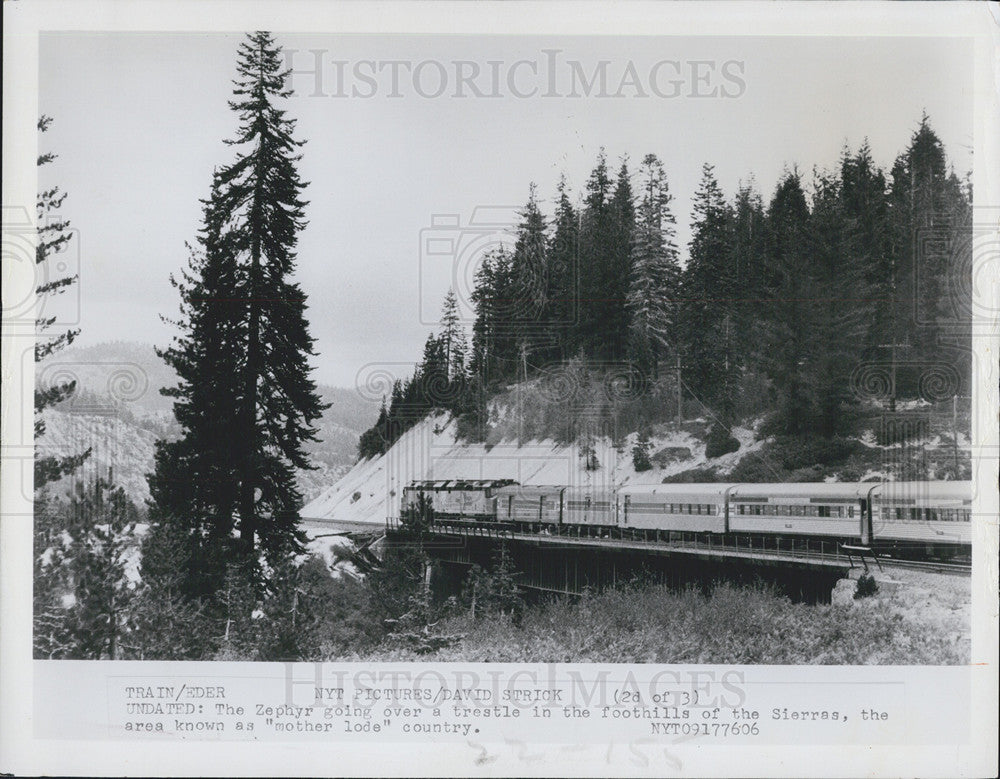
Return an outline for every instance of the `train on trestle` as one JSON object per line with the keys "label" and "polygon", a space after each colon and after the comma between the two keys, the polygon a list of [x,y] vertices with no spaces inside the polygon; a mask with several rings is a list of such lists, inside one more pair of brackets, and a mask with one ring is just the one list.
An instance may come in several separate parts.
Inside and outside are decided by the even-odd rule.
{"label": "train on trestle", "polygon": [[401,511],[413,510],[422,495],[434,523],[498,527],[521,533],[643,539],[649,541],[698,541],[739,546],[744,545],[805,550],[829,548],[828,543],[861,545],[887,556],[912,558],[967,559],[971,550],[972,482],[963,481],[824,483],[693,483],[628,485],[613,489],[562,486],[525,485],[509,480],[416,480],[402,490]]}

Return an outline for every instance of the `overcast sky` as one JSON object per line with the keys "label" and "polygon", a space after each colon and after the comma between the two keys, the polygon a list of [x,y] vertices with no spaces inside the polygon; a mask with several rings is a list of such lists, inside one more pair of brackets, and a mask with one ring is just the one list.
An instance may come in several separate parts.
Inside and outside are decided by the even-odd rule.
{"label": "overcast sky", "polygon": [[[971,44],[963,39],[851,38],[634,38],[305,36],[280,34],[277,41],[295,54],[294,96],[285,105],[306,144],[299,170],[308,186],[308,225],[299,238],[298,277],[309,297],[311,329],[317,341],[316,379],[345,387],[370,363],[413,364],[449,285],[455,285],[464,300],[479,251],[499,239],[494,227],[461,232],[450,225],[467,225],[478,206],[480,215],[502,225],[506,208],[523,205],[531,181],[536,182],[547,214],[563,171],[577,197],[603,145],[614,170],[625,153],[635,168],[647,152],[658,154],[668,173],[683,254],[689,237],[690,205],[703,162],[711,162],[727,195],[752,174],[766,202],[783,170],[796,166],[809,177],[814,166],[834,166],[845,143],[855,149],[867,136],[877,162],[887,168],[905,146],[925,109],[959,175],[970,169],[972,141]],[[168,279],[186,263],[185,241],[194,239],[213,167],[232,161],[233,150],[222,142],[233,135],[237,118],[227,107],[240,35],[88,34],[43,34],[40,52],[40,110],[56,120],[41,144],[60,158],[43,169],[42,186],[59,184],[69,195],[62,210],[79,234],[81,345],[122,338],[165,345],[173,333],[158,317],[177,312],[177,296]]]}

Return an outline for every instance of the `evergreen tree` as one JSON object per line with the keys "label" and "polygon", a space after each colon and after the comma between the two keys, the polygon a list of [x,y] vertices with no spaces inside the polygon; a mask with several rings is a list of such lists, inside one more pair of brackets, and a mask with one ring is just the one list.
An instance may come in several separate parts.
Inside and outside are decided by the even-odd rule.
{"label": "evergreen tree", "polygon": [[[948,172],[948,165],[943,145],[931,126],[925,112],[905,152],[898,157],[892,169],[889,191],[889,215],[892,263],[892,286],[895,291],[891,326],[896,342],[908,342],[913,348],[908,358],[930,363],[942,359],[942,330],[940,318],[947,305],[943,299],[952,282],[952,275],[962,264],[954,247],[965,243],[969,226],[968,201],[957,178]],[[915,391],[917,387],[900,387],[900,391]],[[959,281],[959,289],[968,287],[967,282]],[[954,360],[954,354],[944,358]]]}
{"label": "evergreen tree", "polygon": [[750,181],[738,188],[733,205],[731,265],[735,295],[734,305],[736,354],[744,357],[753,351],[759,334],[759,314],[767,293],[765,258],[765,216],[761,197],[754,187],[752,176]]}
{"label": "evergreen tree", "polygon": [[504,380],[515,375],[517,360],[516,328],[511,322],[510,305],[514,298],[512,258],[502,247],[486,255],[476,274],[472,298],[476,309],[476,317],[473,328],[473,343],[469,369],[470,375],[478,376],[484,388],[496,387]]}
{"label": "evergreen tree", "polygon": [[596,165],[587,182],[578,240],[579,252],[579,324],[577,336],[578,347],[588,356],[597,357],[604,355],[608,341],[606,314],[611,270],[610,261],[613,255],[613,219],[611,202],[612,190],[612,181],[608,172],[605,154],[601,148]]}
{"label": "evergreen tree", "polygon": [[658,361],[676,347],[674,340],[680,276],[674,226],[675,220],[670,208],[671,196],[663,166],[655,155],[649,154],[643,161],[641,198],[637,211],[635,235],[632,243],[631,264],[627,302],[630,331],[630,355],[643,371],[655,377]]}
{"label": "evergreen tree", "polygon": [[607,261],[604,305],[605,330],[603,356],[607,359],[616,361],[624,358],[627,353],[629,323],[627,301],[631,271],[632,244],[635,231],[635,205],[627,162],[624,158],[618,174],[611,200],[611,228],[609,254]]}
{"label": "evergreen tree", "polygon": [[72,579],[69,568],[67,522],[61,507],[55,504],[49,496],[42,493],[36,496],[34,507],[33,562],[33,649],[35,659],[52,659],[72,656],[75,646],[75,639],[66,620],[72,597]]}
{"label": "evergreen tree", "polygon": [[445,298],[442,311],[440,338],[444,348],[446,361],[449,367],[449,377],[452,378],[464,372],[464,362],[466,354],[467,344],[465,332],[460,320],[457,298],[453,290],[449,288]]}
{"label": "evergreen tree", "polygon": [[843,183],[839,176],[818,174],[808,226],[804,260],[809,264],[799,271],[811,277],[816,296],[808,312],[810,344],[807,357],[800,360],[799,368],[805,386],[811,390],[813,408],[810,415],[815,421],[810,431],[830,438],[851,419],[846,407],[854,402],[850,384],[851,372],[862,359],[866,329],[871,320],[864,262],[853,251],[858,237],[852,229],[851,220],[847,218]]}
{"label": "evergreen tree", "polygon": [[554,228],[547,249],[548,267],[546,300],[547,304],[545,320],[549,323],[551,346],[545,362],[557,361],[568,357],[578,346],[577,335],[580,312],[579,295],[579,218],[569,198],[565,176],[561,176],[558,188],[558,198],[553,222]]}
{"label": "evergreen tree", "polygon": [[457,299],[453,291],[449,289],[442,308],[441,329],[438,339],[442,349],[445,368],[444,380],[446,385],[438,393],[443,404],[450,411],[460,415],[464,409],[467,389],[466,360],[468,347],[465,330],[460,320]]}
{"label": "evergreen tree", "polygon": [[139,575],[140,581],[131,603],[127,644],[128,659],[143,660],[212,660],[218,635],[214,630],[211,611],[203,601],[189,597],[187,572],[191,571],[191,538],[185,526],[175,522],[154,523],[142,539]]}
{"label": "evergreen tree", "polygon": [[[301,143],[293,138],[294,124],[277,105],[289,95],[279,49],[267,32],[255,32],[240,45],[232,108],[241,121],[235,138],[226,142],[237,149],[235,161],[216,172],[211,199],[206,203],[202,241],[204,254],[181,285],[183,333],[162,356],[180,375],[180,384],[170,392],[178,399],[178,418],[184,433],[177,447],[160,446],[151,491],[158,507],[175,518],[192,514],[198,517],[194,533],[207,531],[215,548],[234,530],[239,533],[238,551],[245,559],[256,561],[261,550],[274,565],[283,555],[301,548],[302,536],[297,527],[301,497],[294,479],[295,468],[309,468],[302,443],[315,439],[312,424],[324,409],[309,374],[308,359],[314,352],[305,317],[305,295],[294,281],[296,233],[303,227],[302,183],[296,170]],[[216,461],[219,450],[209,443],[216,431],[207,429],[206,407],[218,405],[226,427],[222,448],[231,459]],[[170,484],[204,483],[204,493],[188,512],[185,487],[179,501],[165,497]],[[207,358],[216,346],[229,353],[220,364]],[[206,330],[212,333],[207,343],[200,337]],[[213,590],[221,583],[215,574]]]}
{"label": "evergreen tree", "polygon": [[[436,337],[431,333],[425,342],[423,357],[414,381],[418,388],[418,393],[415,399],[417,405],[414,416],[422,417],[425,413],[435,408],[449,408],[452,398],[450,394],[449,361],[444,336]],[[419,376],[419,382],[415,380]]]}
{"label": "evergreen tree", "polygon": [[806,232],[808,228],[809,210],[799,177],[796,173],[788,173],[779,183],[768,211],[768,288],[767,303],[762,312],[762,338],[756,358],[771,382],[776,411],[775,426],[784,432],[800,435],[809,431],[811,426],[812,392],[803,370],[804,363],[812,356],[813,308],[817,294],[806,256]]}
{"label": "evergreen tree", "polygon": [[719,406],[716,413],[726,415],[722,406],[731,405],[732,364],[735,353],[734,335],[735,315],[733,302],[735,297],[732,261],[732,213],[715,178],[713,166],[705,164],[702,170],[702,179],[694,198],[692,230],[688,261],[681,278],[683,303],[681,311],[685,369],[683,374],[685,383],[701,402],[713,407]]}
{"label": "evergreen tree", "polygon": [[359,439],[359,459],[369,459],[385,453],[391,444],[390,420],[385,396],[383,396],[378,417],[374,425],[363,433]]}
{"label": "evergreen tree", "polygon": [[531,183],[529,189],[529,199],[520,215],[520,222],[512,261],[511,278],[512,299],[505,313],[505,318],[516,334],[516,348],[532,355],[547,348],[548,328],[544,318],[549,302],[547,298],[548,286],[546,223],[538,205],[535,183]]}
{"label": "evergreen tree", "polygon": [[174,400],[174,417],[185,434],[177,440],[158,440],[154,457],[154,472],[149,477],[152,522],[178,525],[178,535],[186,536],[187,551],[181,559],[181,588],[189,599],[211,594],[223,577],[227,561],[235,552],[233,548],[239,485],[240,438],[236,434],[240,420],[239,394],[235,385],[241,370],[240,345],[247,340],[245,309],[236,293],[239,272],[230,237],[225,230],[225,209],[221,207],[220,180],[216,174],[210,197],[203,201],[203,220],[196,247],[189,247],[189,267],[170,281],[181,297],[180,319],[167,321],[181,330],[171,346],[156,353],[177,372],[179,384],[160,391]]}
{"label": "evergreen tree", "polygon": [[[36,200],[37,236],[35,261],[43,280],[36,288],[35,295],[41,303],[63,293],[79,279],[77,275],[60,275],[49,261],[51,257],[66,250],[71,239],[70,222],[59,214],[66,196],[57,186],[40,191]],[[78,454],[61,456],[41,455],[36,444],[34,467],[34,485],[36,490],[73,472],[90,456],[90,449]],[[38,363],[72,343],[80,332],[79,328],[66,330],[57,334],[49,333],[57,321],[57,316],[41,316],[36,317],[36,340],[33,359]],[[56,405],[71,396],[77,387],[73,380],[46,387],[36,387],[34,393],[34,407],[35,413],[34,432],[36,441],[45,433],[45,424],[40,415],[45,409]],[[47,152],[38,156],[36,165],[40,168],[56,159],[56,154]],[[53,119],[43,115],[38,119],[37,128],[41,134],[46,132]]]}
{"label": "evergreen tree", "polygon": [[878,345],[891,336],[894,330],[893,275],[886,192],[887,186],[884,174],[874,163],[868,143],[867,139],[853,156],[846,148],[842,156],[840,170],[840,187],[846,243],[844,249],[853,269],[860,273],[859,286],[851,295],[852,301],[867,321],[863,341],[867,357],[877,359],[883,357]]}
{"label": "evergreen tree", "polygon": [[109,474],[108,480],[98,476],[90,485],[76,484],[76,491],[67,507],[64,528],[68,542],[61,553],[61,563],[69,586],[65,627],[70,639],[68,650],[64,656],[76,659],[120,659],[121,643],[126,632],[132,596],[125,570],[133,545],[138,512],[121,487],[114,487]]}

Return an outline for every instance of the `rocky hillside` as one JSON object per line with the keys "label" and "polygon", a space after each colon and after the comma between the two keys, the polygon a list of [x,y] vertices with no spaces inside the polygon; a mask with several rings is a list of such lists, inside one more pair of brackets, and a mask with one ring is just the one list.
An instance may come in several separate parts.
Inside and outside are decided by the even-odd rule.
{"label": "rocky hillside", "polygon": [[[46,433],[38,443],[48,452],[64,454],[94,449],[84,472],[106,472],[110,465],[116,482],[124,486],[131,497],[140,503],[150,496],[145,476],[152,468],[155,440],[174,437],[180,433],[172,414],[172,399],[162,395],[159,389],[176,383],[176,376],[148,344],[119,341],[80,348],[74,347],[61,351],[37,367],[36,382],[41,387],[76,379],[77,391],[71,399],[45,412]],[[331,404],[317,424],[318,441],[309,443],[306,448],[315,470],[298,473],[299,487],[308,500],[349,471],[356,461],[359,434],[374,422],[379,406],[354,390],[320,385],[319,390],[324,403]],[[55,496],[64,493],[70,486],[67,479],[50,488]]]}
{"label": "rocky hillside", "polygon": [[397,514],[402,487],[415,479],[506,478],[529,484],[563,484],[604,488],[632,483],[659,482],[668,477],[696,467],[714,466],[731,469],[744,456],[762,446],[751,429],[737,428],[734,432],[741,445],[738,451],[710,460],[705,455],[705,422],[694,421],[680,429],[650,436],[652,469],[637,473],[631,452],[638,435],[633,433],[617,446],[608,438],[594,440],[592,458],[578,443],[562,444],[550,439],[525,443],[470,444],[456,441],[454,422],[443,415],[428,417],[406,432],[385,455],[360,462],[335,484],[303,508],[303,517],[382,524],[387,515]]}

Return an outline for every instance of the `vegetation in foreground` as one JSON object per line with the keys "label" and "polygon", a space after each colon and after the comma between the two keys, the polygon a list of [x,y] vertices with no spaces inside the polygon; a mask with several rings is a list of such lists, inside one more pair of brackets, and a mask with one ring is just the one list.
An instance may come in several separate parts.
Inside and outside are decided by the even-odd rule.
{"label": "vegetation in foreground", "polygon": [[812,606],[794,603],[765,587],[741,587],[722,583],[707,597],[695,590],[676,592],[662,586],[620,589],[585,595],[572,601],[558,600],[525,609],[520,618],[502,614],[472,617],[466,612],[441,621],[436,628],[444,633],[463,636],[458,642],[430,653],[382,645],[369,652],[341,659],[497,662],[729,663],[738,664],[955,664],[968,662],[968,627],[939,630],[932,620],[909,615],[890,599],[867,598],[862,605]]}

